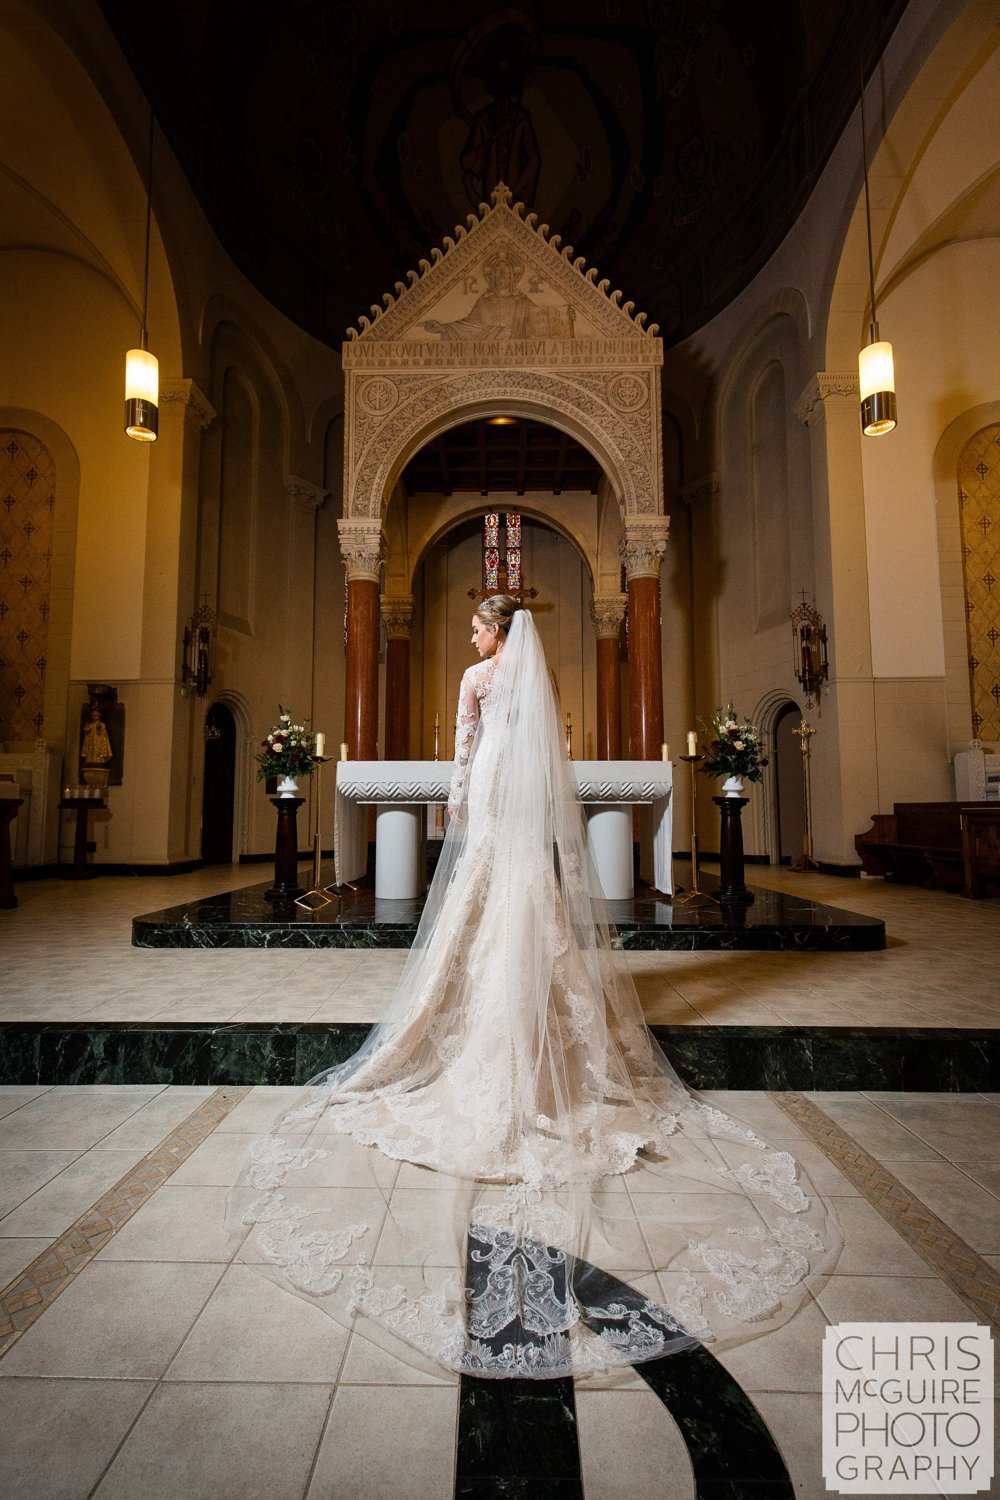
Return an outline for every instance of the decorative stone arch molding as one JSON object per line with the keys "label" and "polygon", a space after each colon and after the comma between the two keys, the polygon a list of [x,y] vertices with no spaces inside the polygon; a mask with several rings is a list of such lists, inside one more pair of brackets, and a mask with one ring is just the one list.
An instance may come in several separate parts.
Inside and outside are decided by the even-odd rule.
{"label": "decorative stone arch molding", "polygon": [[551,424],[579,440],[602,465],[621,515],[634,657],[631,754],[640,758],[658,758],[662,734],[662,685],[659,630],[659,565],[666,542],[663,487],[661,392],[663,348],[656,329],[575,253],[499,184],[486,204],[450,237],[363,317],[344,345],[344,506],[339,528],[348,581],[345,735],[352,755],[371,758],[377,742],[378,571],[385,545],[382,520],[405,463],[432,437],[454,425],[486,415],[521,415]]}
{"label": "decorative stone arch molding", "polygon": [[510,191],[501,183],[486,204],[415,272],[352,330],[342,352],[345,381],[345,519],[381,517],[394,484],[409,458],[437,432],[482,414],[519,412],[553,424],[578,439],[598,459],[611,481],[623,515],[662,515],[661,340],[616,292],[566,246],[520,204],[512,206]]}

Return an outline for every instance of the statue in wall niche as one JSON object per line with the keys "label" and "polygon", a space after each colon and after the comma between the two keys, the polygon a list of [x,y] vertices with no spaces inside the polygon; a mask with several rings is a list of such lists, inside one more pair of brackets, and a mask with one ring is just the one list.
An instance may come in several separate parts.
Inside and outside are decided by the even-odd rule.
{"label": "statue in wall niche", "polygon": [[[517,287],[525,269],[523,261],[506,246],[502,246],[479,267],[488,290],[481,294],[465,317],[448,322],[428,320],[421,326],[445,340],[460,341],[494,342],[503,339],[522,339],[531,337],[574,338],[574,310],[566,304],[554,307],[540,306]],[[478,276],[470,278],[470,290],[476,291]]]}
{"label": "statue in wall niche", "polygon": [[88,684],[88,700],[81,707],[79,750],[78,758],[80,779],[89,784],[120,785],[122,781],[125,707],[118,702],[116,689],[111,686]]}
{"label": "statue in wall niche", "polygon": [[81,760],[84,765],[91,766],[104,767],[113,755],[107,731],[98,706],[93,705],[90,710],[90,717],[83,731],[81,751]]}

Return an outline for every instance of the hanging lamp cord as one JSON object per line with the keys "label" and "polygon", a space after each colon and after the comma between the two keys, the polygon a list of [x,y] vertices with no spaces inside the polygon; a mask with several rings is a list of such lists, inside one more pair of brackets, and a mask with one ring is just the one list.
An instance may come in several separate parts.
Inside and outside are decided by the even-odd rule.
{"label": "hanging lamp cord", "polygon": [[147,319],[151,226],[151,203],[155,117],[151,107],[150,112],[146,178],[147,196],[143,293],[141,339],[140,347],[144,350],[148,347]]}

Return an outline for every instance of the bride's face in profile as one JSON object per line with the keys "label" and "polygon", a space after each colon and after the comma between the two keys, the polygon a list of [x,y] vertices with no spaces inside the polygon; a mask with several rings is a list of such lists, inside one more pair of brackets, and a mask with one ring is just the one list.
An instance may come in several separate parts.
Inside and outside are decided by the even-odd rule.
{"label": "bride's face in profile", "polygon": [[472,616],[472,632],[471,643],[476,649],[481,659],[485,659],[495,655],[501,642],[501,631],[497,625],[482,621],[476,614]]}

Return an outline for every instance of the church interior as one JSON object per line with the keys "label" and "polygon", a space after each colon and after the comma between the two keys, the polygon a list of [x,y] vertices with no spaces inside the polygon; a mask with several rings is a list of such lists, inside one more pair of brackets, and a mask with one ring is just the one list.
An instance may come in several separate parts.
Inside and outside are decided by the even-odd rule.
{"label": "church interior", "polygon": [[[399,4],[394,0],[128,6],[105,0],[7,0],[0,13],[0,1265],[0,1490],[25,1500],[504,1496],[619,1500],[825,1496],[822,1339],[839,1322],[997,1324],[1000,1300],[1000,343],[1000,28],[987,0],[753,0]],[[444,834],[458,690],[477,601],[507,590],[529,605],[546,650],[601,883],[650,1027],[684,1080],[796,1156],[844,1226],[841,1259],[788,1325],[728,1354],[576,1381],[490,1382],[417,1370],[234,1263],[222,1223],[238,1157],[311,1076],[357,1049],[393,992]],[[761,761],[729,796],[704,768],[713,715],[729,707],[760,736]],[[281,794],[264,738],[284,713],[323,739],[297,785]],[[385,1191],[420,1202],[420,1183],[405,1164]]]}

